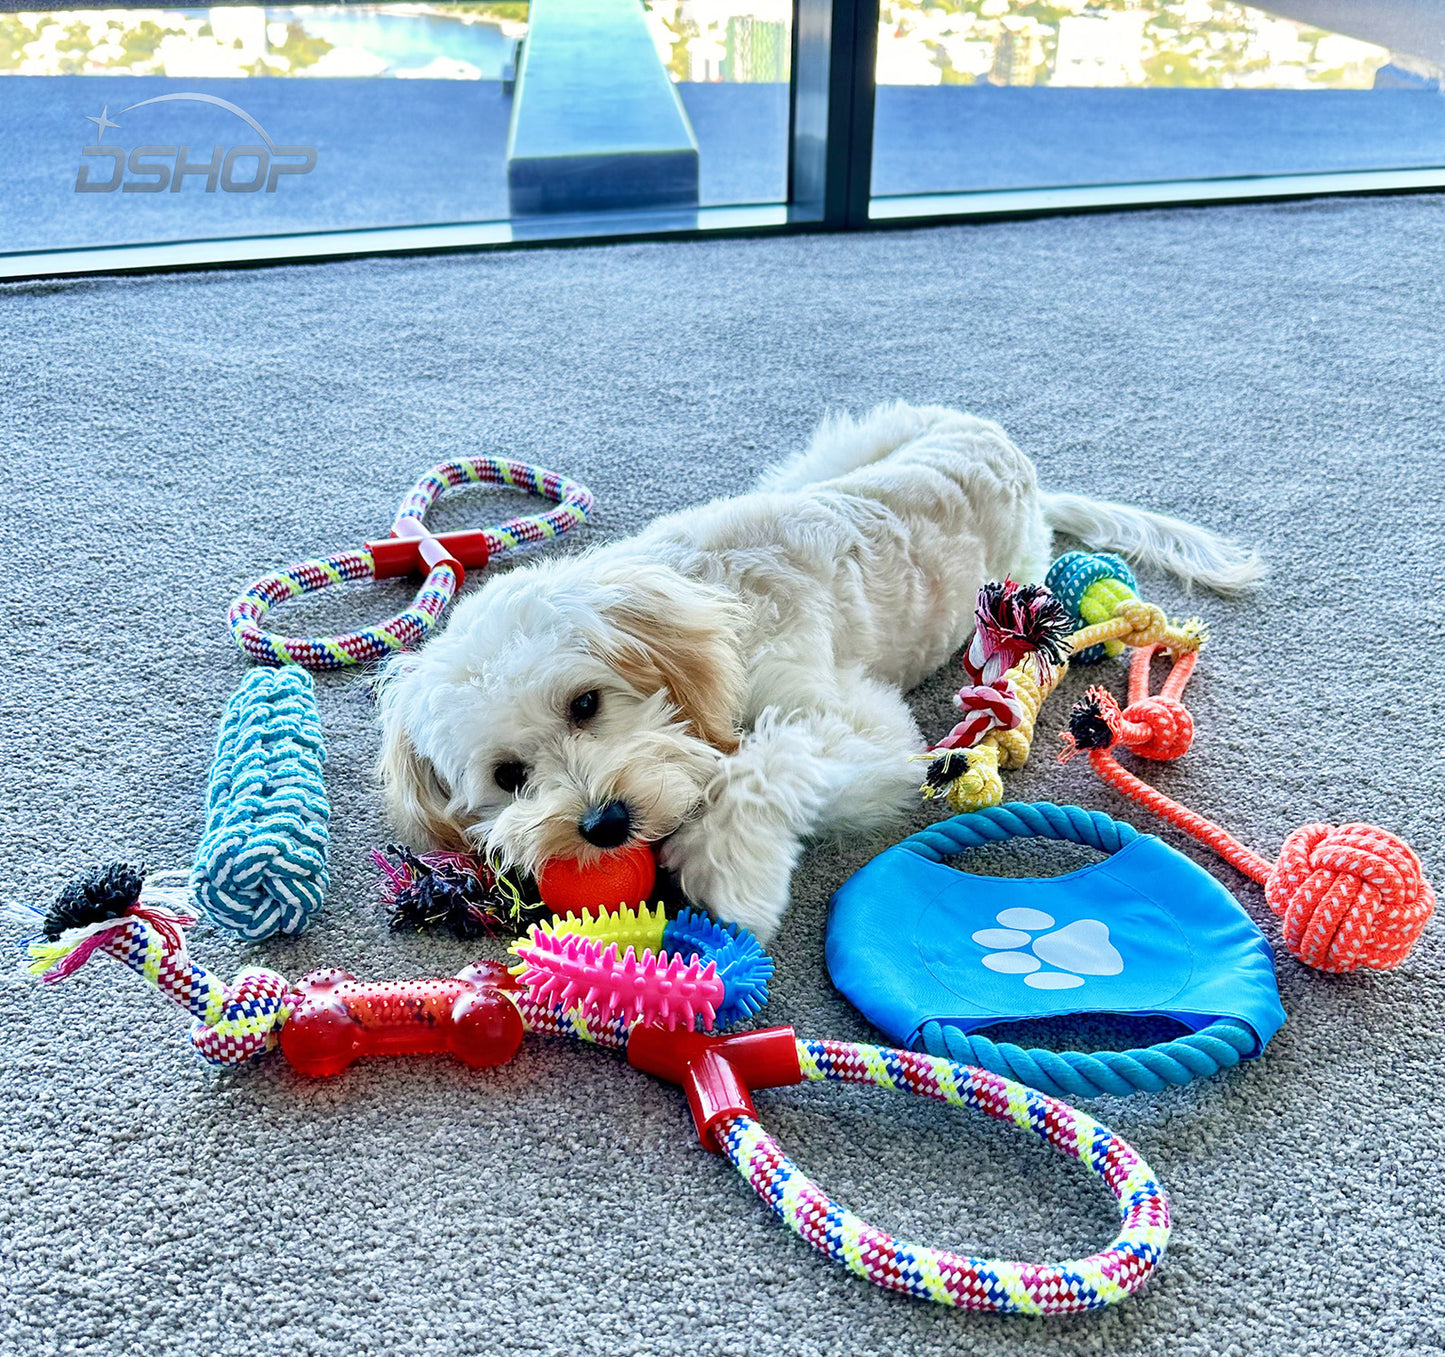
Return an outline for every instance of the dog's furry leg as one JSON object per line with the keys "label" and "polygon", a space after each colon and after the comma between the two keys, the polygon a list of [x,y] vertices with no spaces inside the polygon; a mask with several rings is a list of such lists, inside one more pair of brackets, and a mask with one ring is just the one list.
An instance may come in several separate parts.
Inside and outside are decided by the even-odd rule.
{"label": "dog's furry leg", "polygon": [[663,862],[677,873],[687,896],[720,918],[749,927],[765,943],[776,933],[790,899],[790,878],[806,839],[822,833],[868,832],[895,822],[915,790],[918,776],[908,756],[923,744],[910,712],[897,691],[855,673],[842,679],[827,708],[786,713],[774,707],[762,713],[735,755],[722,760],[718,775],[706,791],[702,816],[681,828],[663,846]]}

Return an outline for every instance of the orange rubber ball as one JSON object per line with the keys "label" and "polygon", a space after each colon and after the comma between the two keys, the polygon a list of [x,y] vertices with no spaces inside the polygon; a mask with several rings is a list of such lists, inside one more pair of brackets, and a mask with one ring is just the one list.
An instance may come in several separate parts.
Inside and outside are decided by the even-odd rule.
{"label": "orange rubber ball", "polygon": [[578,859],[554,858],[544,864],[538,876],[537,884],[544,904],[556,914],[594,915],[623,906],[637,906],[648,899],[656,878],[656,862],[651,844],[639,841],[585,863]]}

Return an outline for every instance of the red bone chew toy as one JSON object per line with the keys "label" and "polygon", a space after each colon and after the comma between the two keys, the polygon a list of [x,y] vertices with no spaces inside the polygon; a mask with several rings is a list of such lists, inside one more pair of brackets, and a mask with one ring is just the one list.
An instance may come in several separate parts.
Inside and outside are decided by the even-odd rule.
{"label": "red bone chew toy", "polygon": [[1282,919],[1284,944],[1297,959],[1327,972],[1393,968],[1405,960],[1434,910],[1434,895],[1414,851],[1395,835],[1369,824],[1307,824],[1288,835],[1274,864],[1250,850],[1214,823],[1176,803],[1123,768],[1113,752],[1121,745],[1139,756],[1159,761],[1176,760],[1190,747],[1194,723],[1180,698],[1197,656],[1181,653],[1158,697],[1148,696],[1149,668],[1156,646],[1143,646],[1133,650],[1127,706],[1121,710],[1108,691],[1093,687],[1072,713],[1061,763],[1086,750],[1093,770],[1115,790],[1214,849],[1235,868],[1264,886],[1267,905]]}
{"label": "red bone chew toy", "polygon": [[524,1024],[516,1003],[500,991],[517,985],[501,962],[473,962],[454,978],[360,983],[345,971],[335,967],[312,972],[297,982],[291,995],[292,1009],[280,1032],[280,1047],[287,1061],[304,1076],[325,1077],[342,1073],[357,1057],[400,1054],[450,1054],[475,1069],[504,1064],[516,1054],[524,1035]]}

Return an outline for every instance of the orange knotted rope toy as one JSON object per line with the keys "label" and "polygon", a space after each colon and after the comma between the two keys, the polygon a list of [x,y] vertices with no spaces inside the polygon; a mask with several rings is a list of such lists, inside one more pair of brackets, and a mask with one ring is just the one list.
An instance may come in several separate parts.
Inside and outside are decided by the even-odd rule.
{"label": "orange knotted rope toy", "polygon": [[1307,824],[1288,835],[1274,864],[1250,850],[1214,823],[1176,803],[1121,766],[1114,755],[1119,745],[1140,757],[1170,762],[1188,751],[1194,724],[1181,695],[1197,660],[1197,652],[1177,653],[1171,674],[1156,697],[1148,694],[1150,663],[1158,646],[1148,645],[1133,650],[1127,704],[1122,710],[1108,691],[1093,687],[1072,713],[1061,763],[1086,750],[1095,772],[1115,790],[1214,849],[1233,866],[1265,887],[1266,903],[1282,919],[1284,944],[1300,961],[1329,972],[1394,968],[1406,958],[1434,910],[1434,895],[1414,851],[1394,834],[1367,824]]}

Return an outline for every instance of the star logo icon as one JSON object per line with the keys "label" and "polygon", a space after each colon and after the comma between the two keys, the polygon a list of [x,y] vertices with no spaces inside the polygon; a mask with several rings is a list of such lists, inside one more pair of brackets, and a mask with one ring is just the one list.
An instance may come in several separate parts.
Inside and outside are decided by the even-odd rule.
{"label": "star logo icon", "polygon": [[119,128],[119,124],[108,119],[108,105],[104,105],[100,117],[87,116],[86,120],[91,121],[97,125],[97,138],[99,142],[104,140],[104,134],[107,128]]}

